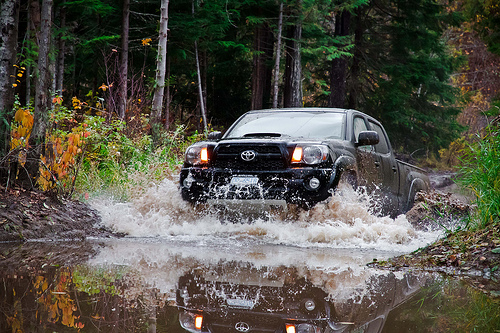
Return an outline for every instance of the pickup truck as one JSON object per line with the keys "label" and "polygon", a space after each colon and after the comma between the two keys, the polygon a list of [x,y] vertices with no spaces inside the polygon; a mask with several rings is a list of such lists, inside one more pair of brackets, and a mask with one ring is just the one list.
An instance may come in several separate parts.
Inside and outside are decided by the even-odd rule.
{"label": "pickup truck", "polygon": [[330,197],[341,182],[346,182],[356,188],[362,186],[370,193],[377,193],[383,196],[381,214],[397,215],[412,208],[416,192],[429,189],[429,179],[424,170],[396,159],[386,132],[382,125],[372,117],[356,110],[329,108],[288,108],[250,111],[241,116],[222,136],[221,132],[210,132],[206,141],[195,143],[186,150],[184,163],[180,173],[180,188],[183,199],[193,203],[207,203],[217,205],[229,205],[237,203],[244,207],[263,202],[272,207],[284,207],[288,204],[296,204],[308,208]]}

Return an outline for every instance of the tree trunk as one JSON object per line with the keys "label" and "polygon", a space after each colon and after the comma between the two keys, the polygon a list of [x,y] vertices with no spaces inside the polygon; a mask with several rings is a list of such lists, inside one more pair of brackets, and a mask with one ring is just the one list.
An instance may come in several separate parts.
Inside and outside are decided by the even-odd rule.
{"label": "tree trunk", "polygon": [[[28,9],[27,35],[26,40],[39,46],[39,33],[41,21],[40,14],[40,4],[38,0],[29,0]],[[25,78],[26,82],[26,96],[25,100],[27,105],[31,104],[32,90],[32,85],[35,81],[35,78],[32,79],[32,74],[36,73],[36,69],[27,64],[27,69]],[[29,47],[29,44],[26,46]],[[36,60],[32,59],[34,61]]]}
{"label": "tree trunk", "polygon": [[205,106],[204,100],[203,93],[201,78],[201,74],[199,61],[198,50],[197,41],[195,41],[195,57],[197,73],[198,83],[198,89],[199,95],[200,107],[202,118],[204,128],[204,132],[207,132],[208,128],[207,124],[207,120]]}
{"label": "tree trunk", "polygon": [[17,52],[17,44],[19,16],[20,0],[2,0],[0,11],[0,157],[9,151],[10,133],[8,126],[4,123],[10,123],[11,114],[14,102],[15,67],[14,68]]}
{"label": "tree trunk", "polygon": [[359,104],[359,99],[360,83],[359,79],[361,68],[362,55],[361,51],[363,36],[364,25],[362,20],[362,10],[358,8],[355,18],[354,45],[354,50],[352,62],[350,70],[350,79],[348,85],[348,103],[347,107],[353,109],[357,109]]}
{"label": "tree trunk", "polygon": [[[199,95],[200,109],[202,117],[204,132],[206,133],[208,129],[207,122],[206,112],[205,107],[201,76],[200,65],[198,50],[198,44],[196,40],[195,41],[194,45],[195,49],[195,56],[197,75],[198,83],[197,83]],[[192,2],[192,15],[194,18],[195,9],[195,5],[194,0]]]}
{"label": "tree trunk", "polygon": [[165,122],[164,126],[165,130],[169,130],[170,118],[170,106],[171,102],[170,83],[171,68],[170,65],[171,65],[170,61],[170,57],[167,56],[167,65],[166,74],[167,82],[165,94],[165,99],[166,103],[164,112],[165,118]]}
{"label": "tree trunk", "polygon": [[[330,94],[328,104],[329,107],[337,107],[341,108],[345,107],[346,93],[346,86],[348,63],[346,56],[343,56],[332,60],[330,75]],[[351,15],[349,11],[343,11],[336,15],[335,28],[334,36],[343,37],[349,34],[350,19]]]}
{"label": "tree trunk", "polygon": [[48,121],[50,76],[49,67],[49,53],[51,40],[52,10],[53,0],[43,0],[41,15],[41,26],[39,42],[38,67],[38,77],[36,82],[35,97],[34,122],[32,133],[29,140],[30,146],[28,154],[28,160],[26,165],[30,178],[30,182],[34,180],[38,174],[38,163],[40,156],[44,151],[43,145],[45,141],[45,135]]}
{"label": "tree trunk", "polygon": [[[65,40],[63,37],[62,32],[58,37],[58,54],[56,68],[57,68],[56,83],[56,87],[55,91],[58,96],[62,96],[64,76],[65,48]],[[61,29],[64,31],[66,20],[66,11],[64,7],[61,7],[60,14],[61,25]]]}
{"label": "tree trunk", "polygon": [[128,53],[129,31],[130,0],[123,0],[122,19],[122,28],[121,51],[121,56],[120,71],[119,75],[120,79],[120,87],[118,93],[118,113],[121,120],[125,119],[126,113],[127,102],[127,98],[128,64]]}
{"label": "tree trunk", "polygon": [[280,2],[279,16],[278,23],[278,34],[276,44],[275,60],[274,73],[273,97],[272,107],[277,109],[278,105],[278,94],[280,66],[281,52],[282,27],[283,23],[283,2]]}
{"label": "tree trunk", "polygon": [[268,104],[271,79],[272,75],[272,69],[267,65],[269,60],[271,60],[273,55],[273,37],[272,32],[267,24],[264,24],[256,28],[254,43],[254,48],[257,52],[253,59],[252,90],[251,109],[254,110],[263,109],[264,104]]}
{"label": "tree trunk", "polygon": [[288,35],[286,46],[285,86],[284,99],[284,107],[303,107],[302,96],[303,98],[302,89],[302,75],[300,42],[302,33],[302,0],[297,0],[296,6],[293,10],[292,15],[296,17],[295,25],[289,27],[287,35]]}
{"label": "tree trunk", "polygon": [[301,11],[301,0],[297,1],[297,9],[295,13],[299,18],[297,20],[295,25],[290,27],[288,31],[288,39],[286,47],[285,87],[284,96],[284,107],[303,107],[302,98],[302,79],[301,56],[300,41],[302,32]]}
{"label": "tree trunk", "polygon": [[160,27],[158,49],[157,61],[156,78],[155,82],[156,86],[153,98],[153,103],[151,113],[152,128],[153,140],[156,145],[160,137],[161,127],[161,120],[163,101],[165,83],[166,79],[165,77],[167,58],[167,45],[168,23],[168,8],[169,0],[162,0],[161,5]]}

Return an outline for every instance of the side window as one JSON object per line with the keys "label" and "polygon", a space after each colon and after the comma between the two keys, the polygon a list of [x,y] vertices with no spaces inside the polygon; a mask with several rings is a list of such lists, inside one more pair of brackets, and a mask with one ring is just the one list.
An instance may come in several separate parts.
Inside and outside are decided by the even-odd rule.
{"label": "side window", "polygon": [[353,126],[353,131],[355,140],[357,143],[358,137],[360,132],[365,131],[367,131],[367,128],[364,119],[359,117],[355,117],[354,119]]}
{"label": "side window", "polygon": [[384,154],[390,153],[389,152],[389,146],[384,131],[381,126],[377,124],[370,121],[370,126],[371,126],[373,130],[377,132],[379,136],[379,143],[375,145],[375,149],[377,153]]}
{"label": "side window", "polygon": [[[367,131],[368,129],[365,122],[363,118],[359,117],[355,117],[353,123],[353,131],[355,138],[356,143],[358,140],[359,133],[363,131]],[[368,151],[369,152],[373,150],[373,146],[360,146],[359,149],[364,151]]]}

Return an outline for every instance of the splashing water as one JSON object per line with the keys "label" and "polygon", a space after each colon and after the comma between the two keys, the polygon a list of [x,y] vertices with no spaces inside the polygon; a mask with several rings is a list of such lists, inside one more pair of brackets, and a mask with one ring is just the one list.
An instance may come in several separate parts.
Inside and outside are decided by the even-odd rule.
{"label": "splashing water", "polygon": [[374,199],[362,193],[346,190],[334,195],[326,202],[318,204],[312,209],[308,211],[293,210],[285,214],[270,215],[265,219],[259,218],[250,223],[232,223],[220,219],[216,213],[209,213],[205,206],[194,207],[182,200],[176,182],[166,179],[158,185],[152,186],[139,198],[127,203],[117,203],[110,199],[94,200],[91,204],[101,213],[104,225],[116,231],[125,233],[132,237],[161,237],[179,240],[224,244],[230,242],[234,245],[250,242],[262,244],[280,244],[303,247],[365,248],[384,251],[407,252],[415,250],[430,243],[442,235],[442,231],[426,231],[416,230],[402,214],[394,219],[387,217],[379,217],[371,212]]}

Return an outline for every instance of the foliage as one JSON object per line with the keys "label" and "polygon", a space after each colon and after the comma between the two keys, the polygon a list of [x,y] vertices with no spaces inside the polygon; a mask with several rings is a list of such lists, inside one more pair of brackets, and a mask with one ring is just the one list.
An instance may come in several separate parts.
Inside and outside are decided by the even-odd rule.
{"label": "foliage", "polygon": [[458,136],[463,128],[455,121],[460,109],[454,106],[457,92],[449,85],[450,74],[458,67],[457,59],[447,48],[442,38],[445,26],[457,23],[456,17],[447,13],[444,6],[432,0],[388,1],[383,8],[373,1],[359,16],[357,29],[363,31],[356,46],[363,55],[361,76],[351,78],[350,98],[357,102],[349,107],[356,107],[382,120],[392,140],[398,143],[395,148],[406,151],[410,153],[418,149],[437,152],[441,147],[445,147]]}
{"label": "foliage", "polygon": [[496,225],[500,224],[500,164],[498,163],[500,160],[500,124],[498,119],[486,128],[484,136],[477,141],[469,144],[462,159],[462,165],[460,168],[460,181],[463,186],[471,190],[476,196],[476,203],[477,207],[476,211],[478,228],[485,228],[491,225]]}
{"label": "foliage", "polygon": [[[73,113],[61,105],[62,99],[58,98],[54,98],[54,108],[51,115],[53,125],[48,130],[46,136],[45,148],[41,157],[40,155],[40,174],[37,182],[42,190],[48,190],[55,189],[61,193],[66,186],[71,192],[77,173],[77,164],[76,157],[82,154],[82,148],[85,143],[85,138],[90,134],[86,130],[87,124],[84,123],[80,124],[73,118]],[[16,112],[11,127],[11,151],[16,152],[17,159],[22,167],[26,162],[26,152],[29,147],[29,139],[33,126],[33,118],[32,111],[28,108],[21,108],[19,104],[16,104]]]}
{"label": "foliage", "polygon": [[65,326],[80,329],[84,328],[85,325],[79,321],[80,316],[76,314],[78,311],[77,305],[68,292],[72,281],[72,276],[70,270],[66,269],[67,270],[61,270],[55,280],[56,281],[49,281],[43,276],[37,276],[33,284],[38,297],[38,302],[42,307],[41,316],[47,314],[47,318],[40,318],[40,322],[47,321],[51,323],[55,323],[59,322]]}
{"label": "foliage", "polygon": [[439,156],[441,161],[444,168],[456,167],[459,163],[463,152],[466,146],[466,141],[464,137],[460,137],[449,144],[448,148],[444,148],[439,150]]}
{"label": "foliage", "polygon": [[474,28],[488,45],[488,50],[493,53],[500,55],[500,7],[497,0],[465,0],[463,3],[463,8],[466,15]]}

